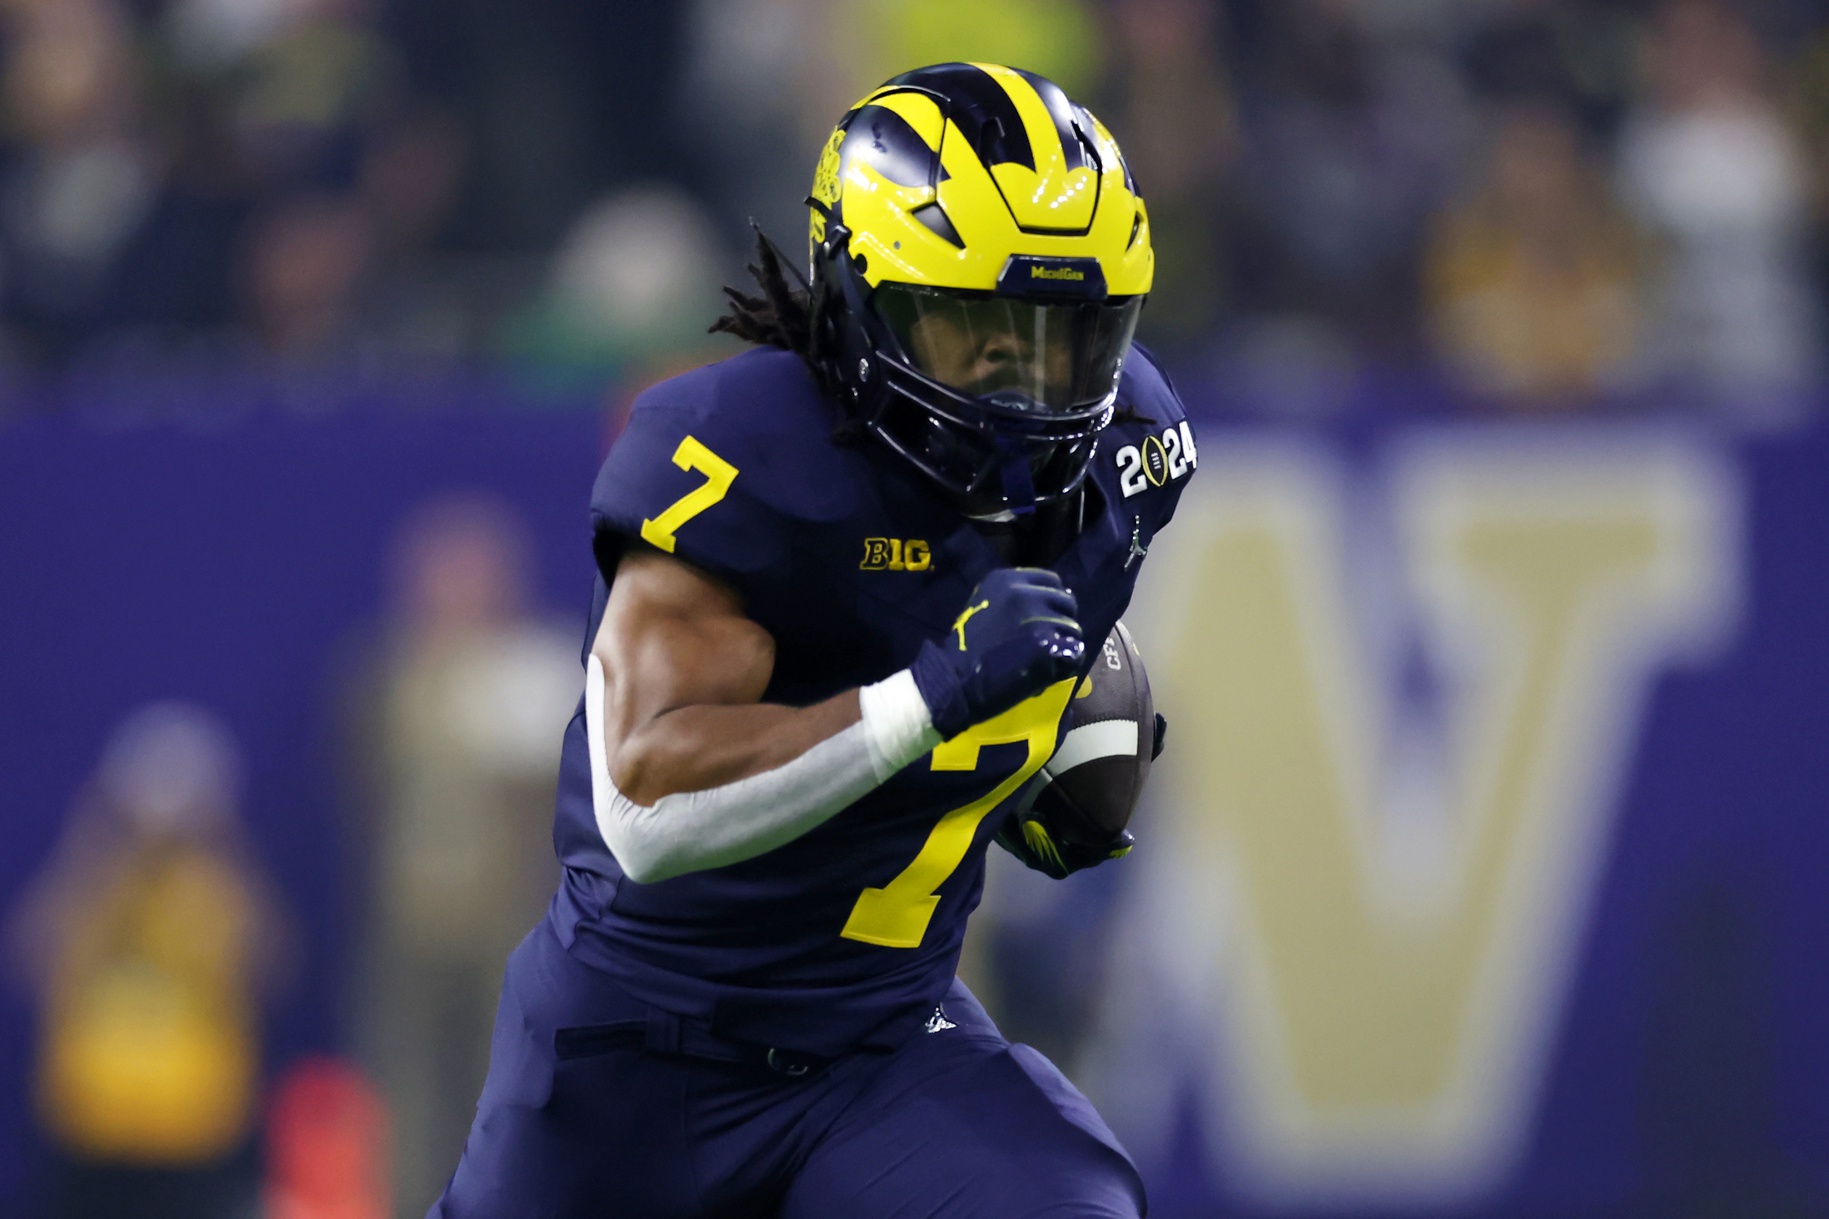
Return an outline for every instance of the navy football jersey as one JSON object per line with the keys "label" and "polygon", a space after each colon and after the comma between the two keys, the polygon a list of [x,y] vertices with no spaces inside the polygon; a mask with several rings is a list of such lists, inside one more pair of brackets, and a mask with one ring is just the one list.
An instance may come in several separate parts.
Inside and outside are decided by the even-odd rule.
{"label": "navy football jersey", "polygon": [[[642,885],[626,879],[595,825],[583,710],[567,727],[554,835],[565,876],[551,916],[564,944],[650,1005],[706,1021],[721,1035],[821,1055],[841,1053],[911,1011],[932,1011],[953,979],[966,921],[981,894],[985,850],[1018,789],[1055,750],[1071,680],[940,746],[822,826],[775,850],[734,865]],[[728,581],[777,646],[766,700],[803,706],[888,676],[911,662],[922,641],[946,635],[979,579],[1003,563],[993,543],[874,438],[843,445],[832,438],[837,414],[795,354],[759,348],[659,384],[640,396],[596,483],[591,507],[600,571],[588,638],[595,639],[617,558],[628,539],[639,539]],[[1181,403],[1146,353],[1136,349],[1122,374],[1117,415],[1092,460],[1082,530],[1052,567],[1076,596],[1090,660],[1127,605],[1151,539],[1170,517],[1197,455]]]}

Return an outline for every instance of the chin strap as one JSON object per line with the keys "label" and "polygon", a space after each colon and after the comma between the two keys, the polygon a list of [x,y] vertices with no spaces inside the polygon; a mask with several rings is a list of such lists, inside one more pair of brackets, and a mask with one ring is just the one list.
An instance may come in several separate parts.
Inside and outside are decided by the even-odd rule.
{"label": "chin strap", "polygon": [[1037,501],[1028,457],[1027,446],[1020,441],[1000,436],[997,442],[999,451],[1001,483],[1006,504],[1011,512],[1018,516],[1027,515],[1035,511]]}

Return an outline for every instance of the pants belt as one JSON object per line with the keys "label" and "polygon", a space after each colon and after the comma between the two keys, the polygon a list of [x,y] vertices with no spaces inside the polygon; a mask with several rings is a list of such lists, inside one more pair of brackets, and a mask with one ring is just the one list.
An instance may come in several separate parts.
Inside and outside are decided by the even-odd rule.
{"label": "pants belt", "polygon": [[562,1060],[584,1057],[618,1048],[639,1046],[654,1052],[757,1066],[794,1078],[805,1076],[830,1064],[833,1058],[717,1036],[704,1024],[651,1007],[645,1020],[631,1019],[606,1024],[558,1029],[553,1039],[556,1056]]}

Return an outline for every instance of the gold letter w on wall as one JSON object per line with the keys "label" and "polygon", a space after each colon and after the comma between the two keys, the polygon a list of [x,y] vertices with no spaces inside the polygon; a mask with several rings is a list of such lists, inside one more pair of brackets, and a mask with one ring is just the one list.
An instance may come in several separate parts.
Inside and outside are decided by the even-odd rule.
{"label": "gold letter w on wall", "polygon": [[[1200,1035],[1221,1149],[1235,1179],[1260,1194],[1293,1202],[1469,1196],[1497,1183],[1526,1133],[1544,1054],[1573,965],[1651,680],[1672,662],[1720,645],[1733,618],[1736,482],[1708,451],[1649,436],[1598,446],[1509,436],[1415,445],[1392,464],[1380,511],[1350,513],[1339,469],[1303,452],[1213,451],[1148,566],[1137,637],[1158,656],[1157,695],[1176,731],[1156,793],[1160,898],[1142,922],[1181,946],[1158,954]],[[1421,719],[1394,694],[1404,646],[1433,677],[1435,717]]]}

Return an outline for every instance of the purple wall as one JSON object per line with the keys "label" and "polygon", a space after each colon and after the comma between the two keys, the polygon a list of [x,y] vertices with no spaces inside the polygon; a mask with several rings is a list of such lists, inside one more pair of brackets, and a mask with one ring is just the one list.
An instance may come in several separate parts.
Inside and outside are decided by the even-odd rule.
{"label": "purple wall", "polygon": [[[403,515],[430,494],[459,489],[493,490],[518,508],[535,531],[540,600],[582,624],[591,577],[585,502],[606,437],[602,413],[589,409],[431,411],[375,406],[309,417],[261,407],[217,428],[161,422],[99,427],[85,411],[0,425],[0,819],[0,895],[8,904],[51,847],[72,795],[120,717],[149,698],[191,698],[222,712],[237,732],[251,764],[247,810],[259,856],[308,930],[305,975],[270,1028],[273,1059],[339,1045],[344,921],[336,835],[333,689],[337,658],[379,613],[384,547]],[[1829,1191],[1829,876],[1829,431],[1743,446],[1751,491],[1748,611],[1735,651],[1715,668],[1665,677],[1657,689],[1522,1174],[1481,1215],[1646,1213],[1715,1182],[1785,1213],[1817,1213]],[[29,1169],[28,1008],[9,990],[0,1011],[0,1208],[20,1193]],[[1201,1158],[1191,1129],[1183,1152],[1148,1166],[1162,1219],[1245,1212]],[[1310,431],[1308,442],[1360,455],[1378,450],[1380,428],[1358,424],[1351,439]]]}

